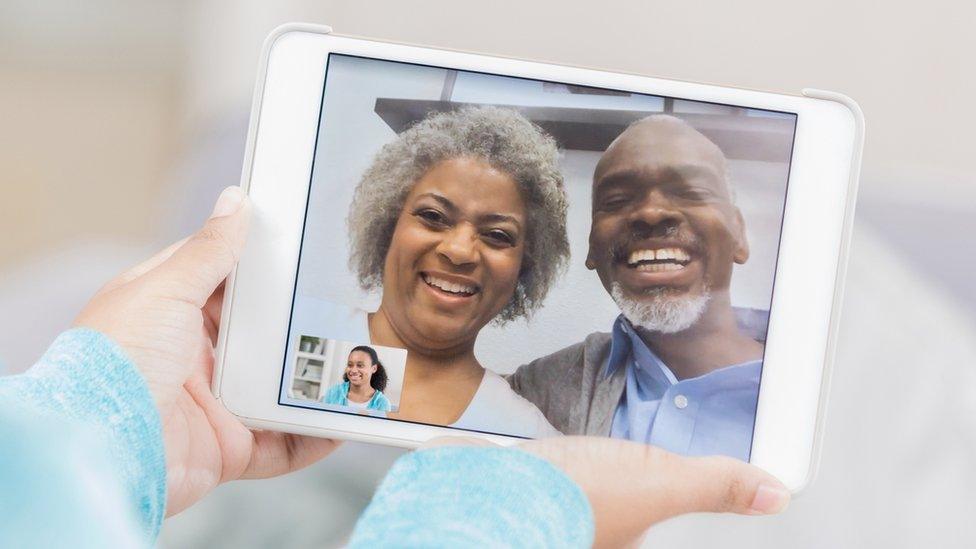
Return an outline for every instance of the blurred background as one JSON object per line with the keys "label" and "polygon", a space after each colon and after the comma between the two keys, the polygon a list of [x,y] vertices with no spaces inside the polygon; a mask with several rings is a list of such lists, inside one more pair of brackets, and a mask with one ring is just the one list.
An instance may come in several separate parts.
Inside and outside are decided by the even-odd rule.
{"label": "blurred background", "polygon": [[[976,532],[967,526],[976,503],[976,285],[971,280],[976,269],[976,178],[973,173],[976,72],[972,68],[974,9],[964,2],[936,0],[925,3],[827,0],[802,4],[772,0],[706,2],[503,0],[481,3],[446,1],[211,0],[156,2],[145,0],[2,0],[0,18],[0,368],[16,373],[31,364],[101,283],[115,273],[199,226],[222,187],[238,182],[257,61],[263,38],[277,25],[290,20],[329,24],[339,33],[665,77],[790,93],[809,86],[839,91],[856,98],[866,113],[868,130],[846,296],[819,479],[783,516],[759,519],[696,515],[664,523],[650,533],[646,545],[664,547],[862,547],[975,546]],[[342,544],[378,481],[400,450],[347,443],[333,457],[301,472],[275,480],[224,485],[209,499],[165,523],[161,547],[334,547]]]}

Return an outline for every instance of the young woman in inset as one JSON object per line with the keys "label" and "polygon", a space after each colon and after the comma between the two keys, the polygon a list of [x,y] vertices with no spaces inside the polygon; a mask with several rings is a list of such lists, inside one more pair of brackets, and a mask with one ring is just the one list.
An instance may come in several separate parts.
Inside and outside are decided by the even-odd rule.
{"label": "young woman in inset", "polygon": [[326,404],[331,404],[345,406],[356,409],[387,412],[391,410],[391,404],[382,391],[386,388],[388,377],[384,368],[379,359],[375,349],[369,346],[362,345],[353,348],[350,352],[343,377],[343,381],[331,386],[324,400]]}

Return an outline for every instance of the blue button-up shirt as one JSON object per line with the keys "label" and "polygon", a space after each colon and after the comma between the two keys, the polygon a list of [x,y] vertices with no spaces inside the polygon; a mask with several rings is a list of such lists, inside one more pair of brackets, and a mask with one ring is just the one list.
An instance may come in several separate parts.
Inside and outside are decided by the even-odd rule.
{"label": "blue button-up shirt", "polygon": [[606,368],[606,376],[622,367],[627,369],[625,390],[615,412],[611,428],[611,436],[649,444],[683,455],[725,455],[745,461],[749,459],[759,388],[762,360],[757,360],[724,367],[701,376],[679,381],[664,362],[644,343],[628,320],[621,315],[615,322],[612,333],[611,349]]}

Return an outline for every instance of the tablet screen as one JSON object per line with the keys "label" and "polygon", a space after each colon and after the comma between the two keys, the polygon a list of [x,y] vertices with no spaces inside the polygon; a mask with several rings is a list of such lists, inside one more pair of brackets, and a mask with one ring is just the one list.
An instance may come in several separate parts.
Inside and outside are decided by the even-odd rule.
{"label": "tablet screen", "polygon": [[279,404],[528,438],[580,434],[630,439],[689,455],[721,454],[749,460],[796,121],[796,114],[343,55],[329,55],[287,342],[283,358]]}

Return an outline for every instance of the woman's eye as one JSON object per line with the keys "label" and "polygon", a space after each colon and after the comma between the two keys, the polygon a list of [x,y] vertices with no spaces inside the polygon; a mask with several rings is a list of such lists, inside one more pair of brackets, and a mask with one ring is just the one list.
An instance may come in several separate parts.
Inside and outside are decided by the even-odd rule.
{"label": "woman's eye", "polygon": [[440,225],[444,225],[447,223],[447,219],[445,215],[439,211],[432,209],[422,209],[415,212],[415,215],[429,224]]}
{"label": "woman's eye", "polygon": [[500,229],[494,229],[485,233],[486,238],[494,243],[511,246],[516,245],[516,238],[507,232]]}

